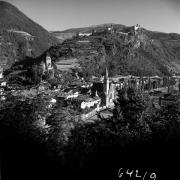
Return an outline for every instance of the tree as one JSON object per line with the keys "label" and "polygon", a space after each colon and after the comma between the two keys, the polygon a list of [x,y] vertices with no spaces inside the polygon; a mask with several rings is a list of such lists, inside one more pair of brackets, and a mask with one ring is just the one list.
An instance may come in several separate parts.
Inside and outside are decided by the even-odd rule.
{"label": "tree", "polygon": [[115,107],[113,111],[113,118],[122,125],[129,126],[133,128],[139,124],[141,119],[142,119],[143,113],[146,109],[148,106],[148,98],[146,97],[142,94],[138,92],[134,89],[133,88],[129,88],[127,89],[126,88],[118,90],[118,97],[116,101],[115,102]]}
{"label": "tree", "polygon": [[151,116],[151,121],[150,126],[152,130],[154,139],[157,141],[162,142],[167,142],[165,143],[179,139],[180,130],[180,122],[179,124],[180,118],[180,106],[179,102],[172,102],[174,103],[169,103],[163,106],[162,106],[160,110],[157,110],[155,114]]}

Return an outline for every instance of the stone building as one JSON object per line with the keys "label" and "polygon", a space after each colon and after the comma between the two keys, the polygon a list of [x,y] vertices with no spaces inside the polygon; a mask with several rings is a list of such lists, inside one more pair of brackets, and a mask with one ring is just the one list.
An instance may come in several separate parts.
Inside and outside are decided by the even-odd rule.
{"label": "stone building", "polygon": [[45,62],[45,66],[47,71],[51,70],[53,67],[52,66],[52,62],[51,57],[49,53],[47,53],[46,56]]}
{"label": "stone building", "polygon": [[79,31],[78,36],[91,36],[93,34],[91,33],[80,32]]}
{"label": "stone building", "polygon": [[42,72],[42,75],[48,74],[48,76],[51,80],[54,76],[54,69],[51,57],[49,53],[48,52],[42,56],[40,62],[39,67],[40,65],[39,69],[40,68]]}
{"label": "stone building", "polygon": [[4,78],[3,77],[3,68],[0,67],[0,79]]}
{"label": "stone building", "polygon": [[140,25],[138,24],[137,23],[134,27],[135,32],[136,31],[140,29]]}

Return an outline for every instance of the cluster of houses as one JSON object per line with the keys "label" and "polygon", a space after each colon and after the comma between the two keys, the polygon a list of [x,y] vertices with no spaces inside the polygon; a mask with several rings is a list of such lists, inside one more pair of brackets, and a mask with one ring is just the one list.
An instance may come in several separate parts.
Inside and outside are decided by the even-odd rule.
{"label": "cluster of houses", "polygon": [[[97,31],[98,30],[94,29],[90,32],[79,32],[78,31],[77,36],[81,37],[90,36],[97,32]],[[112,31],[114,30],[113,25],[111,25],[107,27],[106,30],[110,32],[114,32]],[[102,31],[102,30],[101,29],[101,31]]]}
{"label": "cluster of houses", "polygon": [[4,94],[4,88],[5,88],[7,84],[5,80],[4,81],[3,73],[3,69],[0,65],[0,100],[5,100],[5,95],[4,97],[5,92]]}
{"label": "cluster of houses", "polygon": [[168,77],[164,77],[154,76],[146,77],[128,76],[117,76],[119,77],[111,78],[111,80],[117,83],[119,82],[120,89],[121,88],[129,86],[134,88],[138,90],[148,91],[149,90],[161,88],[171,86],[173,86],[179,83],[179,79],[180,79],[178,76],[174,76],[170,78]]}
{"label": "cluster of houses", "polygon": [[[97,32],[97,30],[93,29],[92,32],[79,32],[78,31],[77,36],[81,37],[90,36]],[[110,25],[105,29],[109,32],[114,33],[115,31],[115,30],[113,26],[114,25]],[[141,27],[139,24],[137,24],[133,26],[134,30],[135,33],[142,28]],[[127,33],[119,31],[121,32],[118,32],[116,30],[116,34],[117,33],[125,35],[128,35],[129,33],[130,32]]]}
{"label": "cluster of houses", "polygon": [[59,91],[55,97],[56,101],[55,103],[56,103],[64,107],[71,107],[78,111],[81,115],[81,118],[84,119],[88,118],[97,112],[107,108],[113,108],[114,106],[114,101],[117,97],[117,89],[119,89],[131,87],[139,91],[145,91],[149,92],[154,89],[159,89],[165,87],[170,87],[180,83],[179,82],[180,78],[175,76],[170,78],[161,77],[157,76],[146,77],[128,76],[119,76],[111,78],[109,77],[107,68],[106,67],[106,72],[104,77],[102,78],[92,78],[90,82],[86,84],[76,85],[72,85],[71,87],[67,87],[64,89]]}

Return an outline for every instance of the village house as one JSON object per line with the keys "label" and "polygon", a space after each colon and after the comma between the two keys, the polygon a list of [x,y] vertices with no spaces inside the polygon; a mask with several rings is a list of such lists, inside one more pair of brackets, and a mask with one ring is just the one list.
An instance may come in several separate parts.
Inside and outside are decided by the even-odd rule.
{"label": "village house", "polygon": [[112,24],[111,26],[107,27],[107,29],[110,33],[114,33],[114,29]]}
{"label": "village house", "polygon": [[7,100],[6,99],[6,97],[4,96],[0,96],[0,100],[3,101]]}
{"label": "village house", "polygon": [[48,71],[52,69],[53,69],[52,64],[52,62],[51,57],[49,53],[47,53],[46,56],[45,64],[46,68]]}
{"label": "village house", "polygon": [[7,82],[6,81],[2,81],[1,83],[1,87],[5,87],[7,84]]}
{"label": "village house", "polygon": [[43,57],[40,63],[40,67],[42,68],[42,73],[44,76],[45,72],[48,72],[53,69],[52,61],[51,57],[49,53],[45,53],[47,54],[43,55]]}
{"label": "village house", "polygon": [[101,107],[101,98],[97,96],[92,98],[93,97],[91,97],[87,95],[80,95],[76,98],[72,99],[66,99],[67,103],[66,105],[73,107],[77,110],[78,110],[81,115],[83,115],[83,116],[95,111],[99,111],[99,110]]}
{"label": "village house", "polygon": [[67,100],[68,99],[77,98],[79,96],[79,92],[78,89],[72,88],[67,88],[63,90],[63,92]]}
{"label": "village house", "polygon": [[7,86],[7,82],[4,80],[3,73],[3,69],[0,65],[0,86],[2,87],[6,87]]}
{"label": "village house", "polygon": [[84,99],[81,103],[81,109],[86,109],[87,108],[94,107],[96,105],[95,109],[98,110],[99,110],[101,101],[101,99],[97,97],[93,98]]}
{"label": "village house", "polygon": [[0,79],[4,78],[3,77],[3,68],[0,67]]}
{"label": "village house", "polygon": [[80,32],[79,31],[78,36],[91,36],[93,34],[91,33],[84,33],[86,32],[82,33],[84,32]]}
{"label": "village house", "polygon": [[77,98],[79,96],[79,92],[77,91],[75,92],[71,91],[70,94],[67,95],[66,99],[75,98]]}
{"label": "village house", "polygon": [[60,95],[60,94],[56,97],[58,105],[62,106],[63,107],[67,107],[67,106],[77,110],[82,116],[82,117],[86,116],[90,116],[88,114],[92,112],[99,111],[99,110],[101,107],[101,99],[97,94],[97,92],[95,97],[91,97],[89,93],[89,96],[87,93],[83,94],[79,93],[82,91],[74,90],[75,91],[70,90],[70,91],[67,90],[64,92]]}

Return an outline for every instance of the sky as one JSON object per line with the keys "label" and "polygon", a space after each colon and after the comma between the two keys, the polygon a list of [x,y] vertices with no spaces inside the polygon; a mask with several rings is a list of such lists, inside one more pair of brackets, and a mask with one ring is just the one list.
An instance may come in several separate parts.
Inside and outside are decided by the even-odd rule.
{"label": "sky", "polygon": [[42,26],[46,29],[50,31],[63,30],[70,28],[83,27],[100,24],[107,23],[115,23],[130,26],[138,24],[147,29],[155,31],[180,33],[180,0],[4,0],[14,5],[30,18]]}

